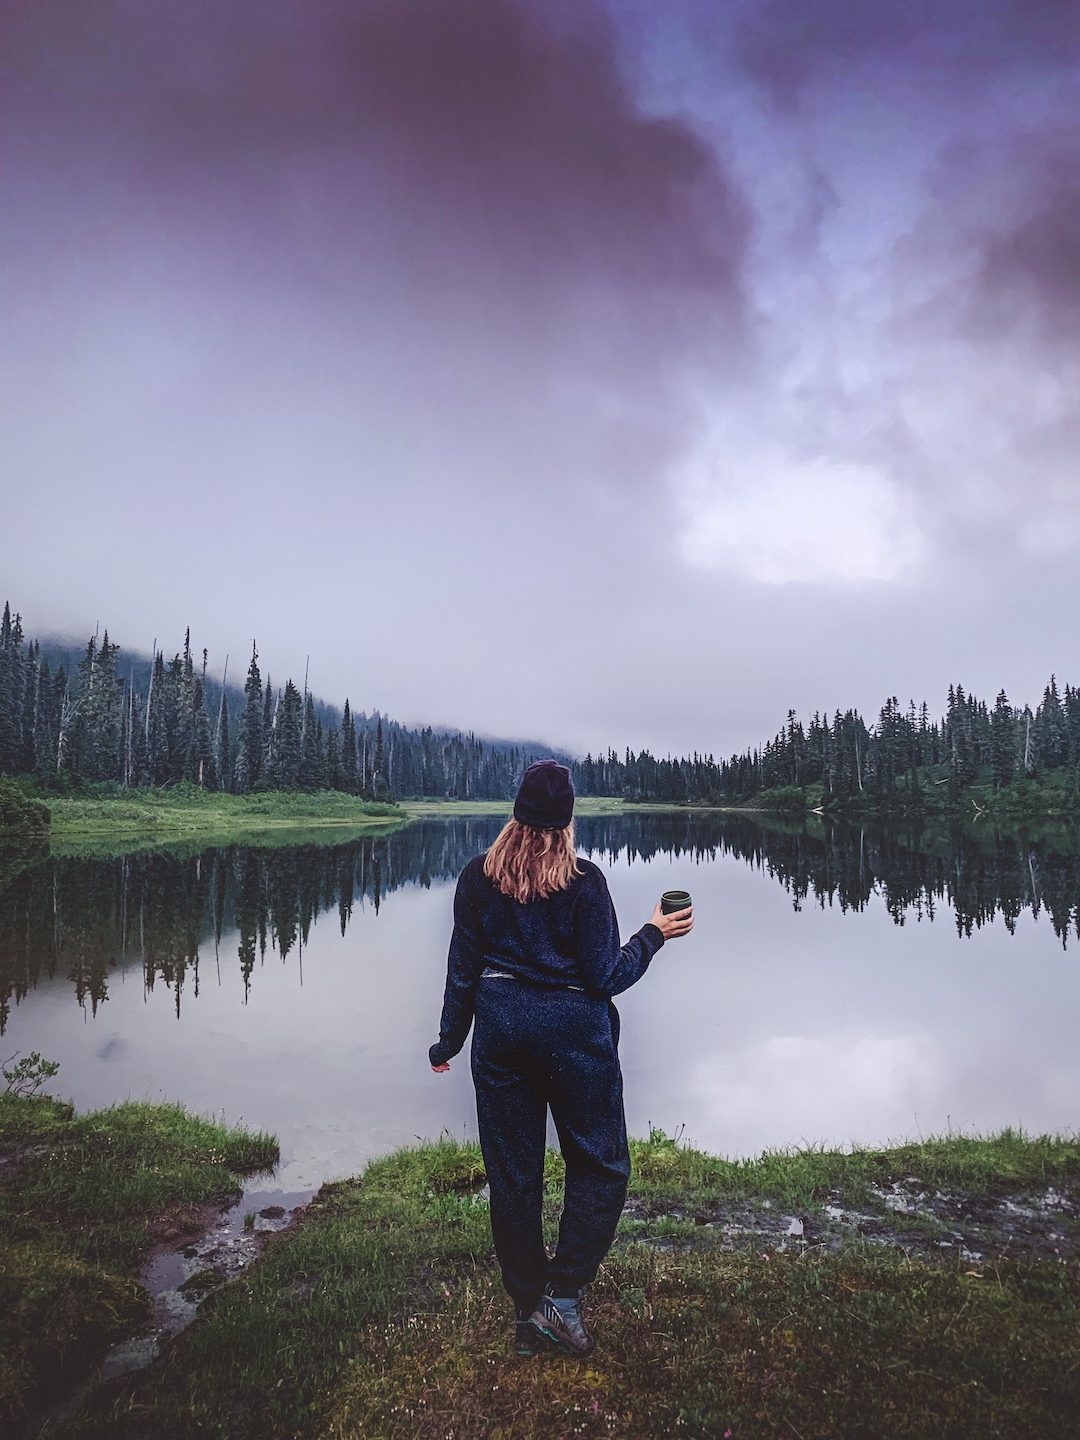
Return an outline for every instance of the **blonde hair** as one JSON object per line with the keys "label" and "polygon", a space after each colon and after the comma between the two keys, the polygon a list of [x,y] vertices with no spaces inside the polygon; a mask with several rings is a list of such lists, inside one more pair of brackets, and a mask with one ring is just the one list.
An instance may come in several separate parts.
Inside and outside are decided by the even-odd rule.
{"label": "blonde hair", "polygon": [[568,887],[579,870],[574,845],[574,823],[562,829],[544,830],[510,819],[486,854],[483,871],[502,893],[523,904],[535,898],[545,898]]}

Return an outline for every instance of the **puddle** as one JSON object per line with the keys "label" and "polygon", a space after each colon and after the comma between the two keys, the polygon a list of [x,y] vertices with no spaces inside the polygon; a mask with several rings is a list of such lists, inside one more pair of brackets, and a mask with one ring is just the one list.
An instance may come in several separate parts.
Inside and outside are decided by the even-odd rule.
{"label": "puddle", "polygon": [[97,1372],[81,1383],[59,1403],[27,1418],[27,1434],[43,1434],[73,1411],[84,1396],[95,1386],[147,1367],[157,1359],[165,1341],[181,1332],[195,1318],[200,1301],[246,1271],[261,1253],[269,1236],[287,1228],[297,1210],[306,1205],[315,1191],[286,1192],[268,1188],[266,1175],[248,1184],[238,1200],[225,1211],[210,1213],[209,1223],[194,1231],[166,1230],[137,1278],[152,1298],[153,1310],[145,1328],[110,1348]]}
{"label": "puddle", "polygon": [[[181,1332],[194,1317],[201,1300],[248,1269],[261,1252],[267,1236],[284,1230],[290,1223],[295,1211],[308,1203],[314,1191],[288,1192],[267,1188],[265,1178],[246,1187],[242,1195],[208,1230],[174,1250],[161,1251],[152,1257],[140,1274],[140,1281],[154,1299],[154,1309],[150,1330],[161,1339]],[[107,1367],[114,1352],[105,1361]]]}
{"label": "puddle", "polygon": [[237,1202],[219,1215],[203,1233],[177,1241],[179,1248],[157,1250],[140,1273],[139,1280],[152,1297],[153,1309],[146,1331],[111,1347],[93,1383],[99,1383],[145,1367],[156,1359],[164,1340],[181,1332],[195,1318],[200,1301],[247,1270],[263,1250],[267,1237],[288,1227],[296,1210],[307,1204],[314,1191],[288,1192],[267,1188],[265,1177],[247,1186]]}

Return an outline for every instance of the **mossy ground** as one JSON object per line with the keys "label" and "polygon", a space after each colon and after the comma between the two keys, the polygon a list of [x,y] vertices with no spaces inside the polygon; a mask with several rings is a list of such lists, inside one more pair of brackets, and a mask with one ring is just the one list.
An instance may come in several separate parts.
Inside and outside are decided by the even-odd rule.
{"label": "mossy ground", "polygon": [[0,1095],[0,1432],[15,1424],[35,1400],[62,1392],[102,1356],[110,1343],[136,1328],[147,1303],[134,1278],[149,1239],[151,1222],[170,1211],[182,1218],[185,1208],[223,1202],[240,1192],[238,1175],[273,1167],[278,1151],[272,1139],[190,1116],[177,1106],[130,1103],[77,1117],[70,1106],[48,1098]]}
{"label": "mossy ground", "polygon": [[[985,1140],[950,1138],[883,1151],[774,1153],[754,1162],[726,1162],[677,1145],[659,1133],[634,1146],[633,1210],[589,1297],[599,1347],[585,1364],[549,1355],[524,1360],[512,1353],[511,1313],[493,1265],[477,1147],[446,1142],[402,1151],[372,1164],[360,1179],[324,1188],[299,1227],[274,1242],[255,1269],[207,1299],[195,1323],[150,1370],[100,1388],[56,1433],[69,1437],[323,1437],[327,1440],[543,1440],[580,1435],[667,1439],[674,1435],[855,1440],[896,1436],[964,1440],[974,1436],[1059,1440],[1073,1436],[1080,1407],[1080,1268],[1070,1254],[970,1261],[912,1256],[900,1246],[860,1241],[786,1249],[751,1236],[734,1251],[721,1230],[694,1221],[734,1203],[799,1208],[839,1197],[848,1205],[880,1205],[886,1187],[963,1190],[972,1202],[1079,1192],[1080,1146],[1070,1140],[1006,1134]],[[556,1224],[562,1162],[552,1154],[548,1164],[548,1221]]]}

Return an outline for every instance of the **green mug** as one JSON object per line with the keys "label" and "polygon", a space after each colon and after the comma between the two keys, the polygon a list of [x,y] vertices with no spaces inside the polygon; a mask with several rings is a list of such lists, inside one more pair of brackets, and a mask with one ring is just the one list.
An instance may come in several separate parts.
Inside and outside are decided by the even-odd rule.
{"label": "green mug", "polygon": [[683,890],[673,890],[662,893],[661,901],[661,912],[666,915],[690,908],[692,904],[690,893]]}

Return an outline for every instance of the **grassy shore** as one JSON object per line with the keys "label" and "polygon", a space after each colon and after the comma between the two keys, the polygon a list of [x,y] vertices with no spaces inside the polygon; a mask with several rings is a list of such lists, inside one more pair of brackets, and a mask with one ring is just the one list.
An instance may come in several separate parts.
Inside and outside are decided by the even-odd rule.
{"label": "grassy shore", "polygon": [[251,833],[328,827],[362,829],[408,819],[399,806],[369,802],[336,792],[272,792],[238,795],[208,791],[187,785],[164,790],[129,790],[125,792],[49,797],[48,802],[52,817],[51,834],[55,840],[75,840],[95,836],[175,838],[199,837],[208,840],[241,840]]}
{"label": "grassy shore", "polygon": [[[9,781],[11,804],[47,806],[52,821],[34,832],[50,834],[52,841],[62,844],[97,839],[177,840],[190,838],[226,843],[273,832],[386,828],[422,818],[511,814],[511,801],[420,799],[391,804],[366,801],[337,792],[270,792],[241,795],[207,791],[189,784],[165,789],[120,789],[112,786],[89,786],[72,794],[31,796]],[[582,797],[575,804],[578,815],[614,815],[642,810],[670,810],[669,806],[634,806],[617,799]],[[18,829],[13,811],[11,826]]]}
{"label": "grassy shore", "polygon": [[[512,1353],[509,1308],[493,1266],[481,1160],[477,1147],[446,1142],[406,1149],[373,1163],[360,1178],[324,1187],[299,1225],[273,1242],[256,1268],[204,1300],[198,1318],[150,1370],[102,1386],[54,1433],[67,1437],[217,1436],[237,1440],[318,1437],[322,1440],[543,1440],[576,1435],[668,1440],[673,1436],[834,1440],[896,1436],[957,1440],[978,1436],[1065,1440],[1080,1413],[1079,1143],[1007,1133],[986,1140],[952,1137],[883,1151],[771,1153],[754,1162],[727,1162],[678,1145],[659,1133],[634,1144],[631,1196],[617,1242],[590,1294],[598,1349],[585,1364],[550,1355],[523,1360]],[[557,1217],[562,1162],[548,1157],[547,1218],[551,1234]],[[950,1237],[964,1233],[996,1248],[977,1257]]]}
{"label": "grassy shore", "polygon": [[135,1329],[145,1312],[147,1299],[133,1278],[155,1230],[167,1224],[176,1233],[195,1223],[200,1207],[218,1206],[240,1193],[240,1175],[274,1167],[278,1148],[271,1138],[192,1117],[176,1106],[131,1103],[77,1117],[70,1106],[53,1099],[0,1094],[0,1433],[11,1433],[36,1399],[61,1393],[99,1362],[110,1344]]}
{"label": "grassy shore", "polygon": [[[411,818],[422,818],[448,816],[474,816],[499,815],[509,819],[512,813],[513,800],[452,800],[436,799],[405,799],[400,802],[402,810]],[[576,816],[589,815],[604,816],[646,812],[674,812],[687,808],[670,805],[635,804],[613,797],[579,797],[575,801],[574,810]]]}

